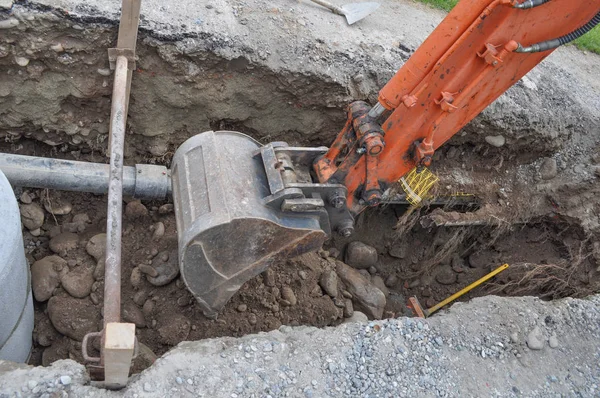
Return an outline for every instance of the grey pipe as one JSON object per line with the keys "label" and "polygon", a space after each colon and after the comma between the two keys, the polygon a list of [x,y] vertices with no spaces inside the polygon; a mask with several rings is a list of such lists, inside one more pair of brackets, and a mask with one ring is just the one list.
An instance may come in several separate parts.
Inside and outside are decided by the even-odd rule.
{"label": "grey pipe", "polygon": [[[108,192],[108,187],[110,170],[108,164],[86,162],[27,156],[1,153],[0,158],[0,169],[6,176],[12,186],[36,188],[44,188],[69,191],[87,192],[101,194]],[[138,164],[134,166],[123,166],[123,191],[124,195],[141,199],[152,199],[165,200],[171,193],[171,182],[170,171],[163,166]]]}

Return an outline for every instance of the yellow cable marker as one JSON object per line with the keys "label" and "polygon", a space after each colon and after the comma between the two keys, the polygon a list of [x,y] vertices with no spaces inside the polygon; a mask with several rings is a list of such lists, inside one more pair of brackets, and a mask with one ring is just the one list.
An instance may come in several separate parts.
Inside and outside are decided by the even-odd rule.
{"label": "yellow cable marker", "polygon": [[478,280],[472,283],[458,292],[447,298],[441,302],[432,307],[428,309],[424,309],[420,304],[417,298],[414,296],[408,300],[419,317],[424,318],[429,316],[436,311],[450,303],[493,277],[508,268],[510,266],[508,264],[504,264],[499,267]]}

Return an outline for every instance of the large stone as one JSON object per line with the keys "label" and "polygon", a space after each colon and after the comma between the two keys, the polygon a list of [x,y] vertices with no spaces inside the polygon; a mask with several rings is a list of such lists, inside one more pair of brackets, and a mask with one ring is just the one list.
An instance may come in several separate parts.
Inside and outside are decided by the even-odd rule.
{"label": "large stone", "polygon": [[23,225],[29,230],[35,230],[39,228],[43,225],[44,219],[44,212],[37,204],[34,203],[30,204],[20,205],[21,218]]}
{"label": "large stone", "polygon": [[550,180],[556,177],[558,173],[558,169],[556,160],[551,158],[545,158],[542,162],[539,170],[541,178],[545,180]]}
{"label": "large stone", "polygon": [[89,239],[88,244],[87,242],[86,249],[87,253],[93,257],[98,261],[105,256],[106,248],[106,234],[102,233],[103,234],[98,234]]}
{"label": "large stone", "polygon": [[78,246],[79,239],[77,235],[69,232],[65,232],[55,236],[50,240],[49,245],[50,249],[55,253],[60,254],[64,254],[68,252],[77,248]]}
{"label": "large stone", "polygon": [[337,279],[337,274],[332,270],[325,270],[321,275],[319,282],[319,284],[325,293],[334,298],[338,296]]}
{"label": "large stone", "polygon": [[361,275],[358,271],[347,265],[338,261],[336,263],[336,271],[353,297],[357,306],[364,310],[368,316],[375,319],[379,319],[382,317],[384,308],[386,303],[386,299],[384,293],[368,280]]}
{"label": "large stone", "polygon": [[52,255],[43,258],[35,262],[31,267],[31,274],[32,288],[35,299],[40,302],[44,302],[50,298],[55,288],[59,286],[60,282],[60,272],[67,269],[67,262],[59,256]]}
{"label": "large stone", "polygon": [[385,284],[385,283],[382,277],[378,275],[374,275],[371,280],[374,285],[380,290],[383,292],[386,297],[389,295],[389,291]]}
{"label": "large stone", "polygon": [[101,318],[99,311],[89,299],[79,299],[64,295],[52,297],[48,302],[48,315],[53,325],[59,333],[78,341],[82,341],[84,336],[88,333],[98,331]]}
{"label": "large stone", "polygon": [[62,286],[72,297],[81,298],[87,297],[90,293],[95,280],[93,275],[95,267],[91,267],[86,265],[81,265],[72,270],[61,277]]}
{"label": "large stone", "polygon": [[360,269],[366,269],[377,264],[378,258],[377,250],[374,248],[359,241],[355,241],[348,244],[345,255],[345,262],[349,265],[355,268]]}

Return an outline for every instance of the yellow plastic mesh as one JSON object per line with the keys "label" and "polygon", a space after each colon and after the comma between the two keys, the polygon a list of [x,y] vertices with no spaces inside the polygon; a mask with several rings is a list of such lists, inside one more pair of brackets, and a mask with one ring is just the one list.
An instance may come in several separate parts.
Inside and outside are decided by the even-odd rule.
{"label": "yellow plastic mesh", "polygon": [[428,169],[423,167],[419,173],[416,167],[399,180],[400,183],[406,195],[407,201],[413,206],[418,206],[428,193],[433,186],[439,179],[439,178]]}

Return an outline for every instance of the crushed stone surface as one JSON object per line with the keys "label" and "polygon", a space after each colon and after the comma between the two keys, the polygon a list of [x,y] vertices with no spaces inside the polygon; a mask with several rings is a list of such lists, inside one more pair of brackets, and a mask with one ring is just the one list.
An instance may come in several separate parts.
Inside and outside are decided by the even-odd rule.
{"label": "crushed stone surface", "polygon": [[[514,397],[595,396],[599,395],[600,371],[599,363],[600,349],[600,295],[585,299],[566,299],[550,302],[528,297],[510,299],[488,296],[452,306],[448,312],[426,319],[402,318],[364,323],[352,323],[326,329],[282,326],[279,330],[236,338],[224,338],[182,343],[141,374],[133,377],[126,389],[114,393],[89,385],[82,366],[71,360],[61,360],[46,368],[34,368],[0,362],[0,397],[30,396],[159,397],[169,396],[252,397],[388,397],[405,396],[458,397],[471,396]],[[542,347],[534,350],[526,345],[533,330]]]}

